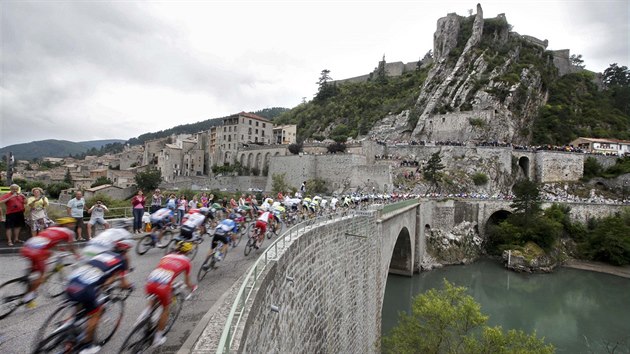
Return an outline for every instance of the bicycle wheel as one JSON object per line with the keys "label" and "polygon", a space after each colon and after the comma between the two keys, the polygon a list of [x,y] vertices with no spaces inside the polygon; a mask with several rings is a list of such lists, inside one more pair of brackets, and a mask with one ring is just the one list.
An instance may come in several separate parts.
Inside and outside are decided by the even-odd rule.
{"label": "bicycle wheel", "polygon": [[180,240],[174,239],[172,239],[165,248],[165,254],[174,253],[177,249],[177,245],[179,241]]}
{"label": "bicycle wheel", "polygon": [[243,235],[247,234],[247,229],[246,227],[242,227],[236,235],[235,239],[233,243],[233,247],[235,247],[239,245]]}
{"label": "bicycle wheel", "polygon": [[13,279],[6,282],[0,286],[0,320],[11,314],[14,310],[22,304],[22,299],[28,290],[28,278],[25,276]]}
{"label": "bicycle wheel", "polygon": [[173,238],[174,237],[173,232],[171,229],[166,229],[163,234],[161,239],[157,244],[156,246],[159,248],[163,248],[167,247],[170,242]]}
{"label": "bicycle wheel", "polygon": [[[198,282],[201,282],[205,277],[211,268],[210,261],[211,258],[213,258],[213,255],[209,255],[202,264],[198,272],[197,277]],[[205,265],[208,265],[205,270],[204,267]]]}
{"label": "bicycle wheel", "polygon": [[42,353],[71,353],[75,351],[71,350],[76,347],[76,337],[72,335],[75,330],[75,326],[69,326],[62,330],[57,331],[57,329],[50,335],[38,343],[33,353],[37,354]]}
{"label": "bicycle wheel", "polygon": [[[244,251],[244,255],[247,256],[249,255],[251,251],[254,247],[256,242],[255,237],[255,236],[250,233],[249,235],[248,233],[248,240],[245,246]],[[255,230],[251,232],[255,232]]]}
{"label": "bicycle wheel", "polygon": [[164,334],[169,332],[179,315],[183,306],[184,296],[182,292],[172,294],[171,300],[170,311],[166,326],[165,325]]}
{"label": "bicycle wheel", "polygon": [[149,318],[146,319],[136,324],[132,330],[123,343],[121,347],[118,352],[121,353],[141,353],[147,350],[151,347],[153,339],[153,332],[150,328]]}
{"label": "bicycle wheel", "polygon": [[193,243],[193,249],[189,252],[188,256],[189,256],[190,261],[194,260],[195,256],[196,257],[198,250],[199,246],[197,245],[199,244]]}
{"label": "bicycle wheel", "polygon": [[48,277],[42,286],[45,294],[50,298],[54,298],[59,296],[65,293],[66,284],[67,280],[67,274],[68,272],[66,267],[73,265],[70,263],[66,263],[61,266],[53,270]]}
{"label": "bicycle wheel", "polygon": [[136,247],[136,251],[138,255],[143,255],[149,250],[155,246],[153,243],[153,239],[151,234],[147,235],[146,235],[137,243]]}
{"label": "bicycle wheel", "polygon": [[64,302],[45,320],[43,324],[38,330],[35,339],[41,339],[46,338],[52,334],[55,330],[59,328],[67,321],[72,320],[75,314],[76,310],[74,304],[70,302]]}
{"label": "bicycle wheel", "polygon": [[124,314],[124,302],[116,298],[115,299],[108,301],[103,307],[100,320],[95,335],[96,340],[100,346],[105,345],[113,336],[119,327]]}

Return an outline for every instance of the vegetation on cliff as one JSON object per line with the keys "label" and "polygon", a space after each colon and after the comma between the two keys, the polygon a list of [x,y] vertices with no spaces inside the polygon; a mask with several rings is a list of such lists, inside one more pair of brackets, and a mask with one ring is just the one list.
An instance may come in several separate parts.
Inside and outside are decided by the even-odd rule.
{"label": "vegetation on cliff", "polygon": [[443,289],[433,289],[414,297],[410,316],[402,312],[398,325],[386,336],[382,340],[382,348],[385,353],[531,353],[543,354],[556,352],[554,346],[550,344],[545,344],[544,339],[539,338],[535,334],[528,334],[520,330],[514,330],[504,331],[500,326],[492,327],[487,325],[488,317],[481,312],[481,308],[472,296],[466,294],[467,289],[463,287],[457,287],[445,280]]}

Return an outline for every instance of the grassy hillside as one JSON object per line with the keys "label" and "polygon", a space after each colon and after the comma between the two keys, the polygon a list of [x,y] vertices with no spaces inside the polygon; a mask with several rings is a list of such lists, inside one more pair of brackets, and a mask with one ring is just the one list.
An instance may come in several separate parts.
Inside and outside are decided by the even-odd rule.
{"label": "grassy hillside", "polygon": [[63,140],[44,140],[27,143],[11,145],[0,149],[0,154],[4,155],[9,151],[13,152],[15,159],[29,159],[45,157],[68,157],[66,156],[81,154],[88,150],[88,148],[80,143]]}

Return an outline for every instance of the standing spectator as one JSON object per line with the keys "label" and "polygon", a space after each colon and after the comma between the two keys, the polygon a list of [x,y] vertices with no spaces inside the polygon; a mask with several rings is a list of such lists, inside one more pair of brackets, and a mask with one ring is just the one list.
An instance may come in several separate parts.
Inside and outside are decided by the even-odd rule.
{"label": "standing spectator", "polygon": [[206,192],[203,192],[200,198],[200,202],[202,205],[202,207],[209,207],[210,204],[209,199]]}
{"label": "standing spectator", "polygon": [[157,190],[156,188],[152,196],[150,211],[151,214],[160,209],[162,204],[162,195],[160,189],[158,188]]}
{"label": "standing spectator", "polygon": [[142,219],[145,209],[146,198],[145,197],[142,190],[138,190],[136,195],[133,197],[131,201],[134,220],[133,225],[133,232],[138,234],[142,233]]}
{"label": "standing spectator", "polygon": [[236,200],[235,201],[235,196],[233,195],[230,200],[229,204],[229,208],[232,210],[236,209],[238,206],[238,204]]}
{"label": "standing spectator", "polygon": [[22,243],[23,241],[19,239],[19,236],[21,229],[25,224],[24,213],[26,201],[26,197],[19,191],[20,187],[16,184],[12,184],[10,187],[10,192],[0,197],[0,203],[5,204],[6,206],[6,219],[5,226],[8,245],[13,247],[13,242],[18,243]]}
{"label": "standing spectator", "polygon": [[201,207],[201,203],[199,202],[198,197],[197,195],[194,195],[192,199],[188,204],[188,210],[192,209],[196,209]]}
{"label": "standing spectator", "polygon": [[107,229],[110,227],[109,223],[105,220],[104,216],[105,212],[109,211],[107,207],[99,199],[96,204],[94,204],[89,210],[88,208],[88,213],[91,214],[90,220],[88,222],[87,229],[88,239],[91,240],[92,238],[92,227],[98,223],[100,225],[104,225],[105,229]]}
{"label": "standing spectator", "polygon": [[166,204],[166,207],[174,211],[177,209],[177,203],[178,201],[176,196],[174,195],[176,194],[170,194]]}
{"label": "standing spectator", "polygon": [[181,195],[178,202],[177,211],[177,224],[181,226],[182,221],[187,209],[188,205],[185,195]]}
{"label": "standing spectator", "polygon": [[36,187],[31,190],[32,196],[27,199],[27,204],[30,209],[30,216],[32,224],[32,228],[31,230],[32,236],[36,236],[39,232],[43,230],[47,227],[46,220],[47,218],[46,209],[49,205],[48,200],[43,194],[43,189]]}
{"label": "standing spectator", "polygon": [[300,188],[300,192],[302,196],[305,196],[306,194],[306,181],[304,181],[301,186]]}
{"label": "standing spectator", "polygon": [[210,194],[210,196],[208,198],[208,203],[207,207],[211,207],[215,202],[215,198],[214,194]]}
{"label": "standing spectator", "polygon": [[85,210],[86,204],[81,191],[75,191],[75,198],[71,199],[67,204],[67,214],[72,217],[76,219],[74,230],[77,236],[77,240],[79,241],[83,240],[82,235],[82,231],[84,224],[83,219],[83,215]]}

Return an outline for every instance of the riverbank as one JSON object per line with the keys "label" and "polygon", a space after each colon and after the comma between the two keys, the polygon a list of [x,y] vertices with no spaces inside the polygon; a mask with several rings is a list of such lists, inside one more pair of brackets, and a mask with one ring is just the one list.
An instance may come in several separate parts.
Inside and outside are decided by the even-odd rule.
{"label": "riverbank", "polygon": [[603,263],[589,261],[570,259],[562,265],[565,267],[591,271],[609,274],[618,276],[626,278],[630,278],[630,266],[615,266]]}

